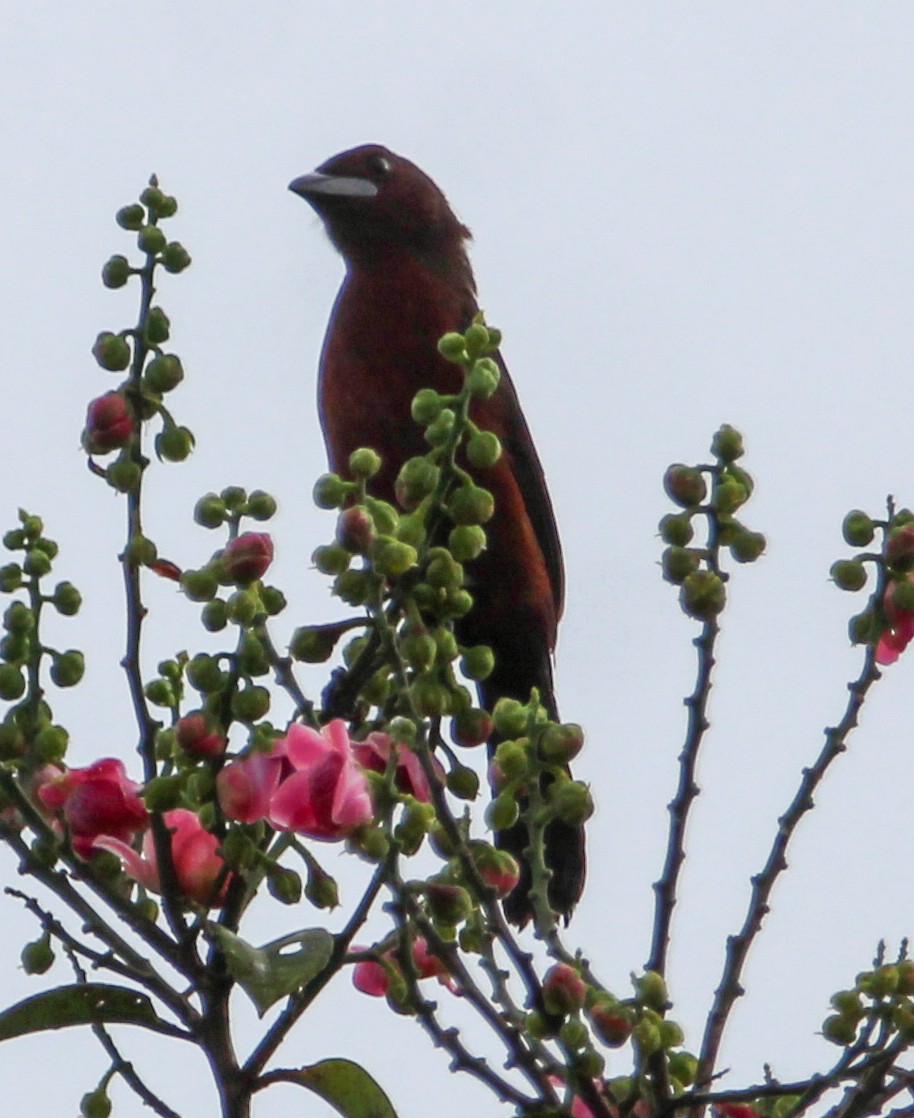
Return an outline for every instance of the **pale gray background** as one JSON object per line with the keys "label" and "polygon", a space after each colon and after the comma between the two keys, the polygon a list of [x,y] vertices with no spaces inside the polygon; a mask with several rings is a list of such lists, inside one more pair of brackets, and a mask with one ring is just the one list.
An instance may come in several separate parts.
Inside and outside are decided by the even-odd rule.
{"label": "pale gray background", "polygon": [[[646,958],[656,876],[693,670],[693,635],[657,569],[661,473],[670,460],[702,460],[714,427],[727,420],[744,430],[758,491],[745,516],[771,540],[767,559],[734,575],[716,683],[671,964],[675,1012],[696,1047],[728,934],[743,918],[749,874],[759,867],[801,768],[818,752],[822,727],[837,720],[861,656],[846,645],[845,618],[860,605],[827,582],[844,512],[857,504],[879,513],[888,492],[914,503],[914,447],[911,440],[914,10],[909,3],[280,3],[6,3],[0,37],[3,376],[0,517],[5,528],[19,504],[44,514],[63,551],[58,569],[83,589],[87,607],[58,637],[90,651],[85,687],[54,702],[74,734],[73,763],[132,750],[133,733],[120,671],[122,613],[114,555],[122,539],[122,502],[88,474],[77,442],[87,400],[114,385],[87,352],[98,329],[132,324],[137,295],[104,291],[97,272],[106,255],[132,245],[111,219],[155,170],[182,205],[170,229],[194,254],[194,268],[161,290],[190,379],[171,400],[200,441],[191,463],[153,470],[148,525],[164,552],[182,564],[205,560],[215,540],[188,523],[196,495],[231,482],[268,488],[279,497],[276,575],[293,603],[277,630],[338,614],[307,558],[333,521],[310,506],[310,484],[325,462],[313,404],[316,360],[341,268],[312,213],[285,186],[342,147],[378,140],[415,160],[436,179],[476,236],[473,261],[486,314],[506,331],[506,353],[549,477],[567,558],[568,602],[557,659],[561,708],[590,734],[577,772],[594,784],[590,886],[570,932],[620,993]],[[912,661],[891,669],[796,844],[763,941],[755,953],[725,1055],[739,1081],[758,1080],[764,1059],[785,1079],[822,1067],[835,1053],[816,1036],[831,993],[867,964],[880,935],[894,947],[911,929]],[[282,1054],[289,1065],[341,1054],[362,1060],[389,1090],[403,1118],[499,1113],[498,1105],[467,1078],[453,1079],[415,1026],[339,981]],[[32,1116],[71,1115],[106,1063],[91,1038],[70,1033],[0,1046],[6,1108]],[[124,1050],[182,1114],[216,1113],[203,1061],[121,1029]],[[194,609],[161,583],[149,595],[163,615],[149,627],[149,666],[177,647],[200,647]],[[18,951],[34,927],[13,901],[3,903],[4,1003],[41,988],[17,970]],[[312,1095],[284,1087],[257,1100],[256,1117],[328,1112]],[[118,1086],[117,1115],[147,1113]],[[348,880],[350,861],[326,849],[330,866]]]}

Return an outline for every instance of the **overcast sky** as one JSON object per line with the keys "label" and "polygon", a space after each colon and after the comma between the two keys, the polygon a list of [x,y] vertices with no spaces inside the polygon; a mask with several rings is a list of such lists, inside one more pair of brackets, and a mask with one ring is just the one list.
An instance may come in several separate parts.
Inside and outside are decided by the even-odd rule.
{"label": "overcast sky", "polygon": [[[276,577],[293,603],[278,630],[339,615],[307,557],[332,532],[332,518],[310,507],[311,481],[325,466],[314,406],[316,359],[342,268],[314,215],[285,185],[335,152],[365,141],[384,142],[428,171],[475,234],[473,257],[482,306],[507,337],[503,347],[546,468],[564,544],[569,584],[557,660],[561,712],[586,726],[589,745],[576,770],[594,786],[590,885],[569,933],[621,995],[648,955],[653,881],[660,867],[697,634],[658,575],[656,522],[667,509],[659,481],[669,461],[704,461],[711,433],[724,420],[743,430],[757,487],[745,519],[770,538],[766,560],[733,576],[671,963],[674,1013],[697,1048],[728,935],[742,922],[750,874],[759,868],[803,766],[817,755],[823,727],[838,721],[861,655],[847,645],[846,618],[863,604],[827,582],[845,512],[856,505],[879,514],[888,494],[914,505],[911,381],[914,345],[914,7],[908,3],[475,3],[123,3],[4,5],[0,52],[2,392],[0,526],[13,524],[18,505],[43,514],[62,551],[58,570],[84,590],[85,611],[60,629],[60,643],[88,648],[86,685],[55,705],[74,736],[72,763],[132,752],[134,737],[120,669],[122,610],[114,556],[123,539],[123,504],[86,471],[78,440],[87,401],[115,384],[88,355],[97,331],[133,324],[136,293],[104,291],[97,271],[108,255],[132,248],[111,217],[156,172],[182,206],[170,229],[193,253],[194,268],[160,288],[189,377],[172,404],[199,439],[192,462],[154,470],[147,530],[182,565],[202,562],[216,544],[189,520],[197,495],[232,482],[278,496]],[[816,1037],[830,995],[866,966],[881,935],[894,947],[914,926],[911,889],[914,653],[889,670],[795,844],[723,1055],[737,1082],[759,1081],[764,1060],[785,1080],[823,1068],[835,1051]],[[342,1054],[362,1061],[389,1091],[402,1118],[427,1115],[432,1090],[438,1118],[499,1110],[470,1079],[446,1080],[446,1060],[413,1025],[338,981],[281,1056],[290,1065]],[[70,1033],[0,1046],[0,1077],[11,1112],[70,1115],[107,1064],[91,1038]],[[123,1029],[124,1050],[182,1114],[216,1113],[204,1063]],[[176,649],[204,647],[194,608],[161,584],[150,588],[149,666]],[[41,988],[17,970],[18,950],[35,928],[12,900],[5,901],[0,986],[6,1004]],[[287,1087],[257,1099],[256,1117],[326,1112],[313,1097]],[[117,1086],[117,1118],[148,1113]],[[327,855],[346,881],[347,860]]]}

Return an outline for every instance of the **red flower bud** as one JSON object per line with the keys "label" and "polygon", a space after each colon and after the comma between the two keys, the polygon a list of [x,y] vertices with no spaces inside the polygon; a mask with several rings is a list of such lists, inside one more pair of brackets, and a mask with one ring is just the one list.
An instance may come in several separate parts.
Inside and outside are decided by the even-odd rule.
{"label": "red flower bud", "polygon": [[88,408],[85,428],[82,437],[83,445],[88,452],[94,454],[105,454],[125,446],[129,441],[135,429],[135,423],[123,394],[117,391],[111,391],[92,401]]}
{"label": "red flower bud", "polygon": [[175,727],[177,740],[181,749],[191,757],[205,759],[219,756],[226,750],[227,744],[225,736],[211,729],[204,714],[200,712],[194,712],[181,718]]}
{"label": "red flower bud", "polygon": [[269,567],[274,557],[274,549],[272,540],[269,534],[247,532],[230,541],[224,549],[222,559],[227,576],[237,585],[246,585],[261,578]]}
{"label": "red flower bud", "polygon": [[563,1016],[580,1009],[584,1006],[587,988],[580,976],[570,965],[559,963],[548,969],[543,982],[543,993],[545,1009],[548,1013]]}

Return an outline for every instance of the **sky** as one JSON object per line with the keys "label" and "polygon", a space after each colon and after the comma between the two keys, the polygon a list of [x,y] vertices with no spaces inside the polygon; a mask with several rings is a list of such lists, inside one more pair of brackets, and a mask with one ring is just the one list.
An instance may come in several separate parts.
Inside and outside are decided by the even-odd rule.
{"label": "sky", "polygon": [[[123,611],[115,556],[124,539],[123,503],[86,470],[78,439],[88,401],[114,385],[88,353],[97,331],[132,324],[136,293],[102,288],[100,264],[133,245],[111,218],[156,173],[181,204],[170,231],[189,247],[195,265],[160,289],[189,378],[171,400],[199,443],[188,464],[157,468],[149,486],[148,529],[163,553],[183,565],[203,562],[216,544],[190,521],[197,496],[230,483],[268,489],[278,498],[276,578],[291,602],[276,631],[340,615],[308,557],[332,532],[332,518],[311,506],[309,489],[325,463],[314,403],[317,356],[342,267],[313,213],[285,189],[291,179],[358,142],[382,142],[427,170],[474,233],[473,262],[484,311],[505,333],[504,351],[546,470],[566,555],[567,603],[556,657],[559,705],[589,736],[575,773],[593,785],[589,886],[568,933],[621,995],[648,955],[653,899],[694,670],[694,626],[659,575],[657,521],[668,509],[659,481],[670,461],[705,461],[712,432],[724,421],[743,431],[756,490],[744,519],[769,537],[768,555],[732,576],[669,970],[674,1012],[696,1049],[730,934],[743,922],[750,875],[762,866],[777,823],[827,726],[838,722],[862,656],[846,640],[846,620],[863,602],[828,582],[830,563],[847,553],[839,528],[850,507],[881,513],[888,495],[914,506],[914,446],[907,392],[914,349],[914,224],[910,199],[914,165],[914,8],[905,2],[486,3],[183,3],[7,3],[0,39],[3,240],[0,523],[12,527],[19,505],[42,514],[62,549],[57,569],[84,591],[84,612],[60,627],[60,643],[88,650],[85,685],[58,698],[57,716],[72,729],[74,765],[112,754],[130,758],[134,737],[121,669]],[[868,965],[881,936],[893,950],[914,928],[910,867],[914,660],[900,659],[875,690],[857,731],[798,832],[723,1052],[734,1083],[759,1082],[766,1060],[784,1080],[826,1067],[835,1052],[817,1035],[831,995]],[[388,1090],[402,1118],[425,1115],[432,1090],[439,1118],[500,1113],[497,1104],[468,1077],[452,1077],[417,1026],[354,992],[340,979],[294,1035],[282,1062],[303,1065],[331,1055],[359,1059]],[[73,1033],[0,1045],[0,1076],[8,1099],[29,1115],[71,1114],[107,1064],[91,1038]],[[216,1113],[203,1062],[123,1029],[123,1047],[181,1114]],[[205,648],[193,608],[165,585],[149,586],[148,667],[179,648]],[[19,947],[36,933],[30,918],[7,897],[1,922],[0,1003],[10,1003],[41,988],[17,969]],[[309,1095],[284,1087],[257,1099],[255,1116],[331,1113]],[[118,1118],[147,1112],[120,1087],[114,1089]],[[243,1039],[256,1036],[256,1019],[242,1010]],[[342,881],[359,872],[330,854]],[[12,884],[16,865],[3,855],[0,872]]]}

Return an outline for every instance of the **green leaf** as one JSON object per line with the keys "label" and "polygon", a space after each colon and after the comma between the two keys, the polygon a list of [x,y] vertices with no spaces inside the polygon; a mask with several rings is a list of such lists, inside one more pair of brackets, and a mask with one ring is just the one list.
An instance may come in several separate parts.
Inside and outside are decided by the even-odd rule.
{"label": "green leaf", "polygon": [[170,1029],[156,1014],[149,998],[143,994],[118,986],[92,983],[64,986],[25,999],[0,1014],[0,1041],[44,1030],[96,1023],[114,1024],[119,1023],[139,1025],[156,1029],[160,1026]]}
{"label": "green leaf", "polygon": [[346,1118],[398,1118],[389,1099],[378,1083],[360,1065],[345,1059],[335,1058],[321,1061],[315,1064],[287,1074],[284,1079],[304,1086],[320,1096]]}
{"label": "green leaf", "polygon": [[[208,929],[224,953],[229,972],[251,998],[261,1018],[274,1003],[299,989],[316,976],[327,966],[332,953],[334,941],[333,936],[324,929],[310,929],[275,940],[259,948],[254,947],[224,927],[214,924]],[[288,950],[297,944],[298,950]]]}

